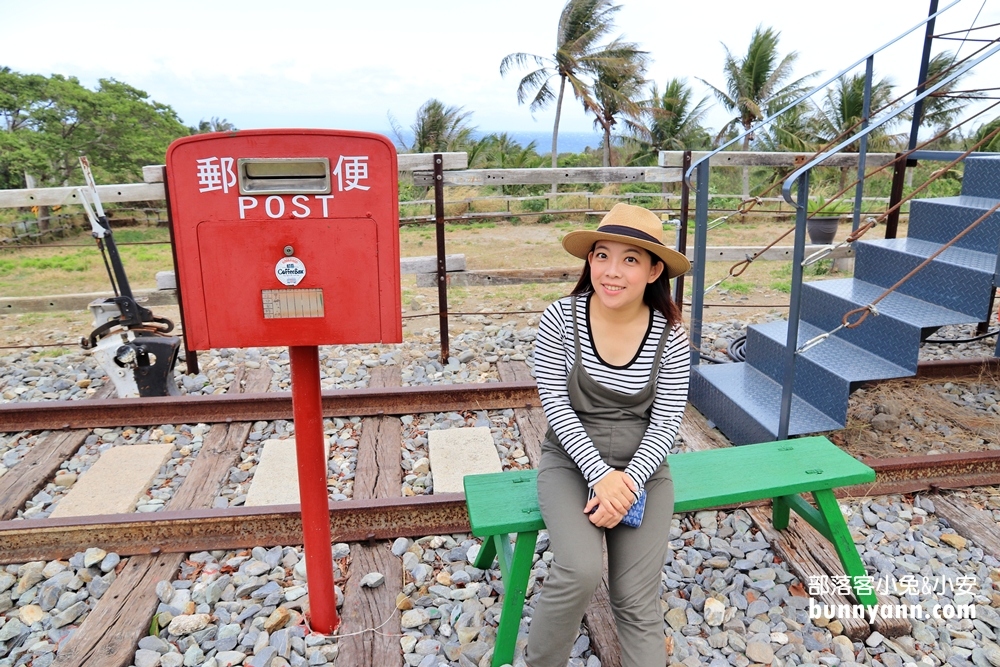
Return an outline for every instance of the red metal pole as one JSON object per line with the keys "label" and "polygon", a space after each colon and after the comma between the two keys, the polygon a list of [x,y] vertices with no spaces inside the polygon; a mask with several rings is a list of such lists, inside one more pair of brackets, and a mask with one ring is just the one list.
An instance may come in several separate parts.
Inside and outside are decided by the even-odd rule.
{"label": "red metal pole", "polygon": [[303,528],[303,542],[307,568],[311,626],[314,631],[324,634],[332,634],[339,625],[334,588],[334,584],[325,452],[323,431],[318,346],[294,346],[289,348],[293,410],[300,498]]}

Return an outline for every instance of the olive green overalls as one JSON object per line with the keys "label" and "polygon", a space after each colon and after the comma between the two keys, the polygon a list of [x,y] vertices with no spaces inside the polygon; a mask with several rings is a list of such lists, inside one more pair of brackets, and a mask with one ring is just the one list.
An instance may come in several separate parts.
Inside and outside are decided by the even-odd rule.
{"label": "olive green overalls", "polygon": [[[662,569],[666,559],[674,500],[673,484],[666,461],[645,484],[647,495],[643,521],[639,529],[621,525],[608,529],[596,527],[583,512],[588,496],[588,485],[579,468],[559,443],[557,437],[550,427],[543,445],[538,477],[539,504],[549,535],[554,556],[532,616],[526,660],[530,667],[566,667],[584,613],[603,576],[602,537],[607,541],[609,594],[621,644],[623,667],[658,667],[666,664],[663,618],[659,599]],[[582,367],[575,298],[572,307],[576,359],[566,381],[571,404],[603,460],[615,469],[625,469],[638,448],[649,423],[663,348],[670,332],[667,327],[659,343],[648,384],[636,394],[623,394],[601,385]]]}

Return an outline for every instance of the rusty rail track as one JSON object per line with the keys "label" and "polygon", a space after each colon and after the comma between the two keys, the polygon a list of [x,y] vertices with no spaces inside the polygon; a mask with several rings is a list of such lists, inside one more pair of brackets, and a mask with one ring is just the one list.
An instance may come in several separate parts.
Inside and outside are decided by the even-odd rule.
{"label": "rusty rail track", "polygon": [[[175,423],[225,423],[292,418],[291,394],[286,391],[258,394],[234,394],[126,399],[104,399],[80,401],[47,401],[0,404],[0,432],[78,428],[111,427],[124,425],[143,426]],[[433,385],[371,389],[329,390],[323,392],[323,414],[328,417],[397,415],[462,410],[519,408],[540,406],[534,381],[477,384]],[[976,358],[972,359],[922,362],[918,365],[917,378],[969,377],[1000,370],[1000,358]]]}
{"label": "rusty rail track", "polygon": [[[35,430],[176,424],[250,422],[262,420],[292,419],[292,400],[290,391],[270,393],[118,399],[25,402],[0,405],[0,432]],[[437,385],[369,389],[329,390],[323,392],[323,413],[325,417],[402,415],[428,412],[535,407],[540,405],[534,381],[526,382]]]}
{"label": "rusty rail track", "polygon": [[[150,514],[133,513],[58,519],[0,521],[0,564],[67,557],[85,546],[100,546],[124,556],[301,544],[302,530],[300,507],[289,505],[209,510],[167,511]],[[470,531],[463,493],[376,500],[354,500],[332,503],[330,513],[331,535],[336,542],[350,542],[441,534]]]}
{"label": "rusty rail track", "polygon": [[[98,546],[125,556],[298,543],[302,528],[297,504],[262,508],[239,508],[114,515],[68,519],[17,520],[0,522],[0,564],[69,557],[83,545]],[[209,422],[222,423],[291,418],[291,394],[267,393],[137,399],[100,399],[80,401],[17,403],[0,406],[0,431]],[[326,416],[377,416],[474,409],[530,408],[540,405],[533,380],[519,380],[496,383],[324,391],[323,408]],[[331,532],[338,541],[358,541],[470,531],[462,493],[377,500],[353,500],[330,504]],[[875,483],[840,490],[843,496],[864,496],[1000,484],[1000,451],[865,460],[878,473]],[[981,360],[922,363],[923,377],[954,377],[980,374],[990,367]]]}
{"label": "rusty rail track", "polygon": [[[0,522],[0,564],[67,558],[84,546],[98,546],[125,556],[295,544],[301,541],[301,519],[298,505],[113,515],[67,519],[20,520]],[[455,493],[403,498],[343,501],[330,504],[331,533],[336,541],[352,542],[420,536],[470,531],[463,493]],[[1000,484],[1000,451],[865,460],[878,474],[875,483],[841,489],[837,495],[854,497]],[[718,509],[730,509],[747,505],[728,505]]]}
{"label": "rusty rail track", "polygon": [[[59,660],[71,667],[95,664],[127,665],[153,611],[155,578],[170,577],[187,552],[301,544],[302,526],[299,505],[210,509],[203,503],[178,502],[176,511],[52,519],[0,521],[0,564],[64,559],[86,547],[97,546],[125,557],[132,574],[121,579],[121,591],[107,598],[76,635],[78,641],[64,648]],[[84,401],[11,404],[0,406],[0,431],[83,429],[96,426],[143,425],[204,422],[230,424],[217,428],[234,447],[202,450],[212,472],[224,471],[223,455],[232,455],[244,441],[251,422],[292,417],[291,395],[286,393],[242,394],[237,379],[227,395],[128,400],[92,399]],[[513,408],[532,462],[545,427],[531,418],[540,414],[536,387],[526,367],[498,368],[505,383],[411,387],[383,386],[399,382],[398,372],[367,389],[323,392],[324,415],[374,417],[428,412]],[[470,532],[463,493],[402,497],[367,496],[356,484],[356,499],[329,504],[330,531],[335,541],[353,542],[350,554],[364,571],[366,554],[385,555],[385,539]],[[1000,483],[1000,450],[973,453],[866,460],[878,473],[874,484],[842,489],[842,495],[853,497]],[[384,454],[358,460],[358,472],[378,480],[385,465],[394,466],[400,439],[377,425],[394,419],[366,419],[375,424],[366,451],[384,449]],[[598,653],[612,666],[619,648],[607,620],[611,617],[606,602],[587,620]],[[995,360],[921,364],[919,377],[954,377],[984,374],[998,367]],[[359,643],[348,640],[341,645],[341,659],[363,666],[387,663]],[[353,613],[374,603],[349,585],[345,591]],[[119,638],[118,662],[106,662],[103,649],[108,633]],[[372,612],[375,620],[386,616],[394,603],[391,595]],[[131,607],[117,601],[123,591],[142,590]],[[390,492],[399,493],[398,467]],[[196,475],[192,488],[209,489]],[[390,640],[388,652],[397,656],[398,645]],[[247,389],[259,391],[268,384],[262,381]],[[394,560],[386,571],[402,571]]]}

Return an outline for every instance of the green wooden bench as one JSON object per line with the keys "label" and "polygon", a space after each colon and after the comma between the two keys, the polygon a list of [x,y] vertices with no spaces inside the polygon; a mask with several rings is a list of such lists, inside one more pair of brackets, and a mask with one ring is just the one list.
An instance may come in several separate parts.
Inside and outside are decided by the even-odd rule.
{"label": "green wooden bench", "polygon": [[[866,573],[834,495],[835,488],[875,481],[875,472],[820,436],[672,455],[668,458],[675,489],[675,513],[772,498],[772,519],[775,529],[786,529],[792,509],[832,543],[851,582]],[[538,531],[545,528],[538,505],[535,469],[464,477],[464,485],[472,532],[484,541],[472,565],[487,570],[498,559],[505,593],[492,663],[494,667],[512,662]],[[854,588],[858,601],[869,607],[878,603],[870,588]],[[811,492],[815,508],[801,496]],[[512,547],[510,535],[516,536]]]}

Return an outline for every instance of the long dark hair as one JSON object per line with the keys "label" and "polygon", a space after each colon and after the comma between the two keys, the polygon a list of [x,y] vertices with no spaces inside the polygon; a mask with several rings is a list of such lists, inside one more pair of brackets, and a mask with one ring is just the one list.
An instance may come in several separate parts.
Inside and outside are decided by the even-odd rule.
{"label": "long dark hair", "polygon": [[[652,309],[661,313],[667,320],[669,330],[680,323],[682,318],[680,310],[670,296],[669,280],[667,276],[667,267],[665,267],[656,281],[647,284],[644,291],[643,300],[646,305]],[[591,278],[589,260],[585,260],[580,278],[569,295],[579,296],[591,293],[595,291]],[[662,260],[653,253],[649,253],[652,259],[654,266]]]}

